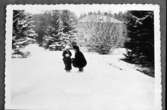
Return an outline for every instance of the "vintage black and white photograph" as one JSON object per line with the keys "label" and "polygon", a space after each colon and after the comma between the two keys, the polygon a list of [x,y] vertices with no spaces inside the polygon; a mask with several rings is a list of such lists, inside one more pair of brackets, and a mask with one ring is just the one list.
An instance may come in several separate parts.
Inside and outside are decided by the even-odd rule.
{"label": "vintage black and white photograph", "polygon": [[6,8],[6,47],[5,54],[6,59],[5,68],[5,109],[26,110],[161,110],[161,81],[160,42],[159,9],[159,5],[143,4],[73,4],[57,4],[52,5],[8,5]]}

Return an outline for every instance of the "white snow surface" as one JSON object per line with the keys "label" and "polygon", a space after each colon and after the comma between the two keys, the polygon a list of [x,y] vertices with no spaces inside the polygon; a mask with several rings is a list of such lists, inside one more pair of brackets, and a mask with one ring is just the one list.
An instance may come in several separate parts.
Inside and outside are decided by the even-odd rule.
{"label": "white snow surface", "polygon": [[110,55],[100,55],[96,53],[83,52],[86,58],[88,63],[83,72],[78,72],[78,68],[72,68],[72,72],[66,72],[64,69],[64,65],[62,59],[62,51],[49,51],[35,45],[33,45],[26,48],[26,50],[31,50],[31,56],[27,58],[20,59],[18,58],[12,59],[10,72],[11,80],[11,105],[17,109],[21,108],[23,110],[31,109],[34,110],[154,110],[154,78],[148,76],[135,70],[134,68],[135,66],[122,61],[119,59],[122,57],[121,52],[114,52]]}

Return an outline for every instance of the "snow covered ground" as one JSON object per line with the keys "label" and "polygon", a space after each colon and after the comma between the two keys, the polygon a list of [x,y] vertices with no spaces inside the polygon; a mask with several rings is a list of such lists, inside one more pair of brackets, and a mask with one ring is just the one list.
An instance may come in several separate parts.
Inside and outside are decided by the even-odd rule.
{"label": "snow covered ground", "polygon": [[153,110],[154,100],[154,78],[148,76],[134,69],[134,65],[129,64],[120,60],[119,60],[121,56],[118,51],[111,55],[100,55],[95,53],[91,53],[83,52],[87,60],[88,64],[84,70],[84,72],[80,72],[74,67],[71,72],[64,72],[64,65],[62,61],[62,52],[48,51],[36,46],[32,46],[27,48],[27,49],[31,50],[32,54],[29,58],[21,59],[12,59],[10,72],[11,80],[11,104],[16,108],[29,109],[38,110],[103,110]]}

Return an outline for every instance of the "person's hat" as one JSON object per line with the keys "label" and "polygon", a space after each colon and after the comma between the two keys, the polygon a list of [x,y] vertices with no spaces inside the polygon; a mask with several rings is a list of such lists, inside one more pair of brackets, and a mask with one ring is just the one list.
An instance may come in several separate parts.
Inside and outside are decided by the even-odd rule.
{"label": "person's hat", "polygon": [[79,46],[75,45],[74,44],[73,49],[78,50],[79,50]]}

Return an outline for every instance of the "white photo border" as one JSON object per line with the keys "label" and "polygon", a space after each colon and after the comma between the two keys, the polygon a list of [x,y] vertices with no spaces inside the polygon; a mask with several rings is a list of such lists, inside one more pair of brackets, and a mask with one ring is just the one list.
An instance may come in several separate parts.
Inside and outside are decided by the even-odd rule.
{"label": "white photo border", "polygon": [[[160,24],[160,6],[156,4],[62,4],[44,5],[37,4],[29,5],[18,5],[14,4],[16,5],[7,5],[6,10],[6,30],[5,39],[6,37],[5,46],[5,60],[6,58],[5,67],[5,108],[13,108],[10,104],[10,92],[9,94],[10,86],[10,75],[7,73],[10,73],[10,66],[9,66],[11,61],[12,43],[12,28],[13,10],[22,10],[27,9],[29,10],[34,9],[38,10],[43,8],[51,10],[52,9],[56,9],[60,10],[65,9],[77,9],[81,7],[86,7],[85,9],[89,10],[89,7],[93,7],[97,9],[102,8],[106,9],[110,8],[114,10],[116,9],[123,10],[128,10],[153,11],[154,13],[154,48],[155,60],[154,58],[155,63],[154,67],[155,67],[155,104],[155,110],[162,110],[162,85],[161,75],[162,77],[161,68],[161,47]],[[17,108],[18,107],[14,107],[15,108]],[[20,107],[23,108],[25,107]]]}

